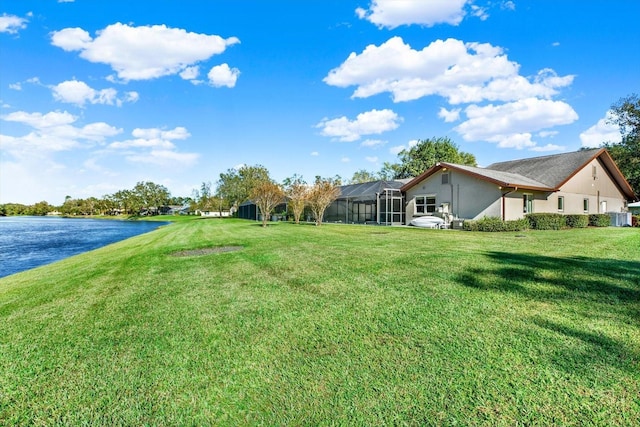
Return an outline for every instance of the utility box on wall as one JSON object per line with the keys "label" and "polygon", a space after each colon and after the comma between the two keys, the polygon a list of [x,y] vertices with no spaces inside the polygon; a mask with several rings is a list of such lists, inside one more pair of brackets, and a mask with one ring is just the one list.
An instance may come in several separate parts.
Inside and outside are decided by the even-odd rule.
{"label": "utility box on wall", "polygon": [[632,214],[629,212],[607,212],[611,219],[611,226],[621,227],[628,226],[632,226]]}
{"label": "utility box on wall", "polygon": [[460,219],[455,219],[451,221],[452,229],[462,230],[463,228],[463,226],[464,220]]}

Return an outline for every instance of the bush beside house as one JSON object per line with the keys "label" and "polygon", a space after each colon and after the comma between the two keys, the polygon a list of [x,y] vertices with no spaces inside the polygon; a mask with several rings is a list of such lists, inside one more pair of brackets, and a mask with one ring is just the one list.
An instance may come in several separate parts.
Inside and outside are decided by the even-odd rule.
{"label": "bush beside house", "polygon": [[532,229],[539,230],[559,230],[567,226],[566,218],[564,215],[556,213],[532,213],[525,216],[528,220]]}
{"label": "bush beside house", "polygon": [[[530,229],[537,230],[560,230],[566,228],[585,228],[589,226],[596,227],[606,227],[611,225],[611,221],[609,215],[605,214],[595,214],[591,215],[581,214],[576,214],[566,215],[555,213],[538,213],[534,214],[527,214],[523,219],[505,221],[497,217],[485,217],[479,220],[465,220],[463,224],[463,230],[468,231],[496,232],[513,231],[522,231]],[[640,216],[633,216],[633,226],[640,227]]]}
{"label": "bush beside house", "polygon": [[590,226],[599,227],[607,227],[611,225],[611,217],[607,214],[591,214],[593,215],[589,215],[589,224]]}
{"label": "bush beside house", "polygon": [[566,215],[566,226],[570,228],[585,228],[589,226],[589,216],[584,214],[576,214],[572,215]]}
{"label": "bush beside house", "polygon": [[468,231],[495,232],[518,231],[523,231],[529,229],[529,221],[526,219],[511,220],[505,221],[497,217],[485,217],[481,219],[473,221],[464,221],[463,226],[463,230]]}

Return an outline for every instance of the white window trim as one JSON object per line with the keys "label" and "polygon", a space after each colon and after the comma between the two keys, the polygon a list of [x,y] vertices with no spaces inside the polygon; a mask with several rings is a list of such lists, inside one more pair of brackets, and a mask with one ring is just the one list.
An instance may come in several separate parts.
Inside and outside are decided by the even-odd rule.
{"label": "white window trim", "polygon": [[[437,202],[436,204],[437,199],[436,194],[419,194],[421,195],[416,195],[414,199],[414,211],[415,215],[426,215],[431,214],[436,212],[437,206]],[[434,199],[433,208],[434,208],[433,212],[428,212],[426,208],[432,205],[427,203],[426,202],[428,198],[432,198]],[[419,204],[424,207],[424,212],[418,212],[418,198],[424,198],[425,202],[424,204]]]}
{"label": "white window trim", "polygon": [[[535,199],[533,193],[523,193],[523,213],[525,214],[534,213],[534,201]],[[531,209],[529,212],[528,208],[528,204],[524,201],[526,196],[528,201],[529,198],[531,202]]]}

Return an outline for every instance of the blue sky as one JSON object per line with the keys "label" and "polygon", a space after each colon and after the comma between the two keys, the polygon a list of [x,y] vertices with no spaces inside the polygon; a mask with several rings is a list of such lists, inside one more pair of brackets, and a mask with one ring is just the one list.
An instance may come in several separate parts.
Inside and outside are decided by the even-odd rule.
{"label": "blue sky", "polygon": [[61,204],[67,194],[75,198],[98,197],[133,187],[139,180],[164,184],[175,196],[187,196],[204,181],[216,182],[221,172],[240,165],[265,165],[278,182],[296,173],[311,182],[316,175],[349,178],[358,170],[379,171],[383,163],[397,161],[397,152],[421,139],[446,135],[485,166],[497,161],[552,154],[620,139],[618,130],[605,122],[609,107],[621,97],[640,91],[640,33],[637,29],[640,2],[633,0],[601,1],[497,0],[218,0],[96,1],[90,0],[6,0],[0,3],[0,202]]}

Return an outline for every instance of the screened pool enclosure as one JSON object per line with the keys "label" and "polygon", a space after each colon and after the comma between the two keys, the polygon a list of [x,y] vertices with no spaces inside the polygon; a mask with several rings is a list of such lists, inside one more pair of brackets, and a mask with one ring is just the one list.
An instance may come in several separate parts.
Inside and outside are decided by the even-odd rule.
{"label": "screened pool enclosure", "polygon": [[[364,224],[401,225],[405,223],[405,205],[403,196],[400,189],[408,180],[396,180],[392,181],[377,181],[359,184],[344,185],[340,187],[340,196],[325,210],[323,222]],[[237,216],[244,219],[260,220],[260,211],[253,202],[247,201],[239,206]],[[308,221],[314,221],[308,207],[301,219]],[[286,212],[286,204],[284,203],[274,209],[274,213]]]}
{"label": "screened pool enclosure", "polygon": [[405,214],[403,195],[400,190],[405,181],[376,181],[365,183],[340,186],[341,194],[326,210],[324,216],[324,222],[335,222],[365,224],[396,225],[404,224]]}

